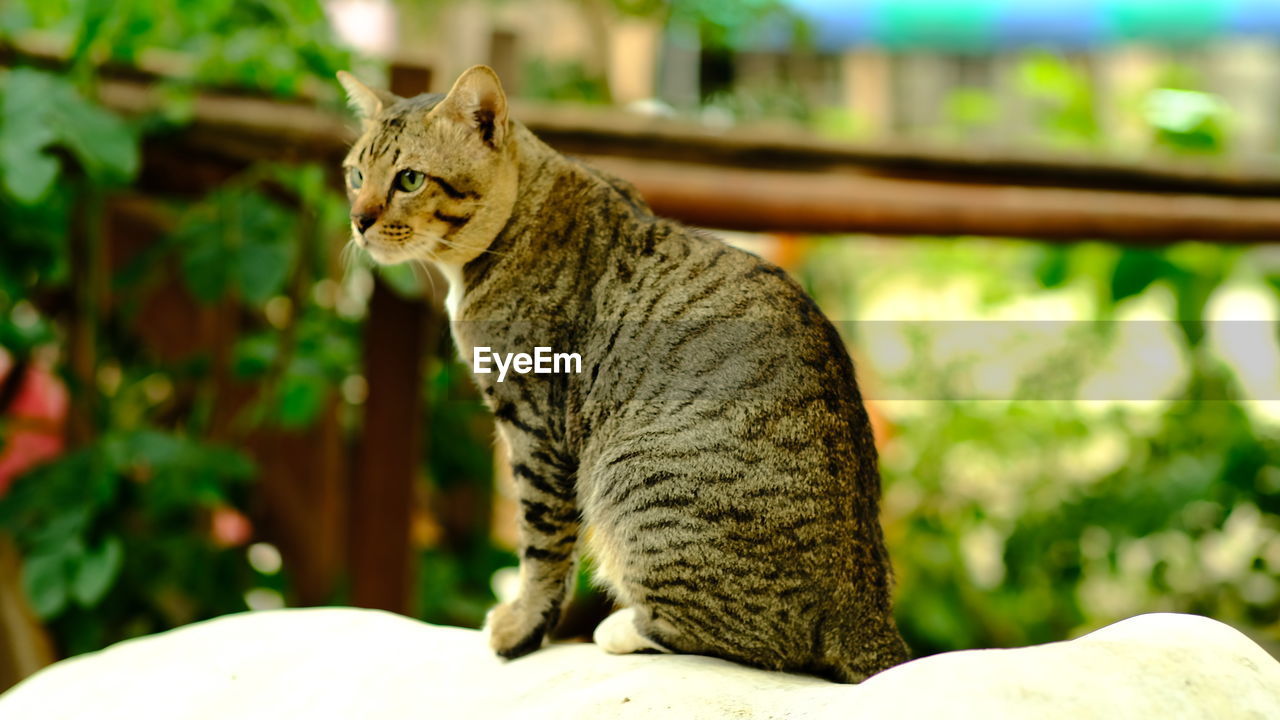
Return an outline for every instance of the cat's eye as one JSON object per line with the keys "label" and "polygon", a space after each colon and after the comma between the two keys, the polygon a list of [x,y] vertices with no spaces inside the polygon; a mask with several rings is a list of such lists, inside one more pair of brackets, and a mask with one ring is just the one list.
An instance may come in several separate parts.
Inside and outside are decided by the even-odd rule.
{"label": "cat's eye", "polygon": [[357,189],[361,188],[363,181],[363,177],[362,173],[358,168],[350,167],[347,172],[348,182],[353,189]]}
{"label": "cat's eye", "polygon": [[397,174],[395,180],[395,189],[407,192],[411,192],[415,191],[421,187],[425,179],[425,174],[418,171],[406,169]]}

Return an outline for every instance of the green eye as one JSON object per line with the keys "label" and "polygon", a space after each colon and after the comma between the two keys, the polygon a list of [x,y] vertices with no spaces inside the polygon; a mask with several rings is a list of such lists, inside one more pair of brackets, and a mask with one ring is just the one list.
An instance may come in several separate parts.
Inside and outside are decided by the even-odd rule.
{"label": "green eye", "polygon": [[395,184],[396,189],[407,192],[412,192],[421,187],[425,179],[425,174],[414,170],[403,170],[396,175]]}
{"label": "green eye", "polygon": [[358,189],[362,186],[363,180],[362,172],[358,168],[352,167],[347,170],[348,182],[353,189]]}

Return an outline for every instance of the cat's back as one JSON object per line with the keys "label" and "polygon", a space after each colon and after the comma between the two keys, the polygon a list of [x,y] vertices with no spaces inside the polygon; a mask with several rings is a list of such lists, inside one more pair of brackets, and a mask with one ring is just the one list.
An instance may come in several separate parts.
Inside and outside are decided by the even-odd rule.
{"label": "cat's back", "polygon": [[[650,398],[644,412],[683,411],[695,405],[699,397],[716,402],[727,412],[747,410],[777,416],[802,414],[803,407],[817,401],[840,418],[858,412],[861,406],[852,363],[839,334],[801,287],[778,266],[703,231],[646,213],[636,214],[610,260],[601,268],[591,353],[602,363],[595,372],[619,371],[611,385],[642,389],[618,394],[617,400],[632,400],[638,395]],[[847,435],[852,429],[840,421],[838,429]]]}
{"label": "cat's back", "polygon": [[[840,538],[859,535],[873,523],[879,489],[874,446],[849,355],[838,333],[800,286],[777,266],[705,232],[647,214],[637,217],[614,262],[601,273],[605,295],[588,338],[589,373],[584,377],[582,457],[588,475],[600,478],[601,487],[587,488],[589,498],[600,498],[603,512],[627,515],[622,524],[642,530],[644,521],[690,525],[689,512],[702,519],[703,538],[743,552],[768,547],[793,555],[820,554],[827,565],[848,547]],[[779,526],[793,531],[779,538]]]}

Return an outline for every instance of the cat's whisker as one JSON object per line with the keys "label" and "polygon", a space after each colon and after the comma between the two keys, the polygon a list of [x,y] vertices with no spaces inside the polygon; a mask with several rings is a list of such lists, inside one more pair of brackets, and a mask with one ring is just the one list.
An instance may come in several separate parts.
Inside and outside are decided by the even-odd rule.
{"label": "cat's whisker", "polygon": [[502,255],[506,254],[505,252],[497,251],[486,248],[481,248],[457,243],[438,236],[418,231],[411,236],[415,239],[422,239],[426,240],[430,243],[437,243],[448,248],[497,255]]}
{"label": "cat's whisker", "polygon": [[355,268],[360,266],[365,256],[362,250],[352,237],[345,244],[339,254],[339,261],[345,277],[349,275]]}
{"label": "cat's whisker", "polygon": [[406,260],[416,278],[420,274],[425,276],[431,291],[431,298],[437,297],[437,292],[432,271],[428,263],[433,259],[426,244],[412,243],[406,248],[409,254]]}
{"label": "cat's whisker", "polygon": [[499,256],[506,255],[506,252],[494,250],[487,248],[477,248],[472,246],[464,245],[451,241],[441,237],[431,237],[436,241],[445,246],[455,249],[473,251],[477,251],[481,253],[487,253]]}
{"label": "cat's whisker", "polygon": [[431,290],[431,298],[433,299],[439,296],[438,290],[434,282],[434,274],[426,259],[416,258],[412,261],[416,270],[420,270],[427,280]]}

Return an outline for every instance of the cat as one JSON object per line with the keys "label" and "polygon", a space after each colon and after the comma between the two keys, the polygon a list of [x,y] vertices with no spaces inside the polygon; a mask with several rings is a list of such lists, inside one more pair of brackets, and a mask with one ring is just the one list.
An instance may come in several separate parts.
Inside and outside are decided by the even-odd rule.
{"label": "cat", "polygon": [[776,266],[707,234],[656,216],[630,184],[557,153],[508,115],[508,103],[496,73],[479,65],[461,75],[447,95],[425,94],[405,99],[366,86],[345,72],[338,75],[363,126],[345,161],[354,242],[380,264],[426,259],[448,279],[447,309],[460,355],[470,362],[475,352],[528,353],[540,346],[581,355],[581,373],[472,373],[510,454],[519,500],[520,588],[516,598],[491,610],[484,625],[491,646],[501,657],[514,658],[536,651],[556,624],[575,575],[576,554],[585,544],[598,577],[622,608],[599,624],[593,639],[609,653],[653,651],[710,655],[766,669],[808,673],[855,683],[908,658],[891,610],[892,572],[878,517],[880,485],[875,446],[849,355],[837,332],[801,288]]}

